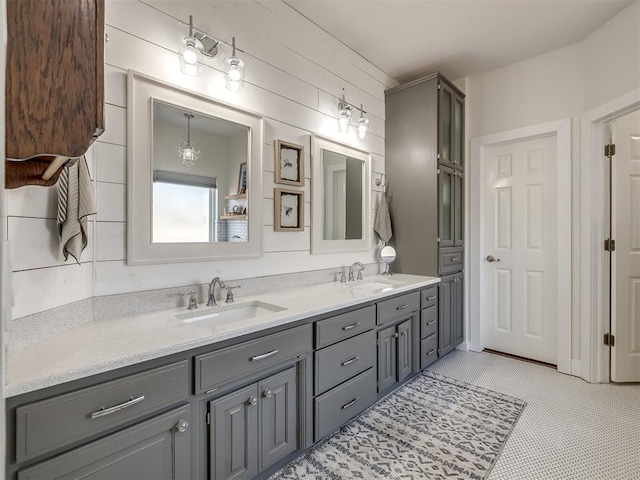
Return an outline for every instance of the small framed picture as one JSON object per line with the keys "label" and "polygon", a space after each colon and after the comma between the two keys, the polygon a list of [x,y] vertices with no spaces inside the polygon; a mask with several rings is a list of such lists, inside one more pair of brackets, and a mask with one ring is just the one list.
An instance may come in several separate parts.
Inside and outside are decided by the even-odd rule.
{"label": "small framed picture", "polygon": [[304,192],[295,190],[283,189],[276,188],[274,191],[274,218],[275,222],[274,231],[304,231]]}
{"label": "small framed picture", "polygon": [[240,164],[238,184],[238,194],[244,194],[246,193],[247,185],[247,166],[246,162],[244,162]]}
{"label": "small framed picture", "polygon": [[305,179],[304,172],[304,147],[279,140],[275,140],[275,183],[284,184],[295,186],[304,186]]}

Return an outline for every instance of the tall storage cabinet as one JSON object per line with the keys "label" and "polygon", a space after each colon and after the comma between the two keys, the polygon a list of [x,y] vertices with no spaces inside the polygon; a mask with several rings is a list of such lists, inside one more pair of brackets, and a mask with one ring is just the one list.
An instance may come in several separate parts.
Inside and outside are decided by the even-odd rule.
{"label": "tall storage cabinet", "polygon": [[463,275],[464,253],[464,94],[440,74],[436,73],[407,84],[386,91],[386,173],[392,199],[390,206],[394,234],[391,241],[398,253],[394,268],[398,272],[442,277],[439,295],[438,314],[438,356],[445,355],[463,341]]}

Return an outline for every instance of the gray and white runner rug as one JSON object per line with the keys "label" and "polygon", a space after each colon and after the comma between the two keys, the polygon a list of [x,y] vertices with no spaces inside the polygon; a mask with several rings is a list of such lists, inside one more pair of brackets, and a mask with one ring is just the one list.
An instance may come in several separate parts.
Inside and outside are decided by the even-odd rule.
{"label": "gray and white runner rug", "polygon": [[269,480],[300,479],[314,480],[389,479],[484,479],[490,473],[525,406],[525,401],[458,381],[429,371],[425,371],[353,420],[339,431],[272,476]]}

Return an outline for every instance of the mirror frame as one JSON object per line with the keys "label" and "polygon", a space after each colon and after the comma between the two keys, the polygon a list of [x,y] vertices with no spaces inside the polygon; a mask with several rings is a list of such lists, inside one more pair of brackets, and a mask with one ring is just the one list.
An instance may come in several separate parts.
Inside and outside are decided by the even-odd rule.
{"label": "mirror frame", "polygon": [[[372,248],[371,241],[371,153],[340,143],[333,139],[316,134],[312,134],[311,142],[312,146],[312,192],[311,253],[316,254],[366,251]],[[328,150],[343,155],[360,160],[364,162],[363,179],[363,238],[346,240],[324,240],[324,195],[325,191],[323,165],[322,150]]]}
{"label": "mirror frame", "polygon": [[[259,114],[243,110],[193,91],[187,90],[129,69],[127,87],[127,174],[127,263],[131,265],[187,262],[256,257],[263,256],[263,204],[262,185],[263,117]],[[247,171],[248,185],[247,192],[248,228],[248,242],[216,242],[152,243],[153,111],[153,100],[212,117],[216,117],[248,127]]]}

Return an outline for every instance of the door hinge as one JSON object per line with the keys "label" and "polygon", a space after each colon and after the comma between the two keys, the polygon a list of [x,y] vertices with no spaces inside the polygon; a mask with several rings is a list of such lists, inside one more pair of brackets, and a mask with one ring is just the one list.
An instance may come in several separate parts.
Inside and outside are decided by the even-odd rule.
{"label": "door hinge", "polygon": [[615,250],[615,240],[613,239],[606,239],[604,242],[604,250],[608,252],[614,252]]}
{"label": "door hinge", "polygon": [[615,345],[615,337],[613,334],[607,333],[605,334],[604,335],[604,345],[612,347],[616,346]]}
{"label": "door hinge", "polygon": [[441,89],[441,85],[439,81],[437,84],[437,90],[440,90]]}
{"label": "door hinge", "polygon": [[440,243],[441,240],[440,237],[437,237],[437,243]]}
{"label": "door hinge", "polygon": [[606,144],[604,148],[604,155],[607,157],[615,156],[616,148],[615,144]]}
{"label": "door hinge", "polygon": [[210,412],[207,412],[205,416],[205,419],[206,425],[210,425]]}
{"label": "door hinge", "polygon": [[[441,156],[441,154],[439,153],[437,153],[437,160],[440,160]],[[439,173],[439,170],[438,171]]]}

